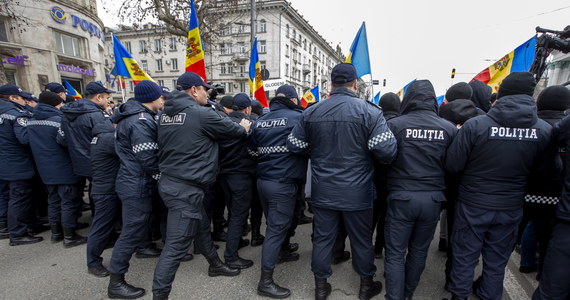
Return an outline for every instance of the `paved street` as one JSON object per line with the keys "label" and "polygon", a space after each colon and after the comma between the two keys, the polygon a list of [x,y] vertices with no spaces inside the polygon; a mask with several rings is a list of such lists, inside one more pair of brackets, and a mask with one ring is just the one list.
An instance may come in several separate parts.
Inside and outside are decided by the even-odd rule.
{"label": "paved street", "polygon": [[[88,274],[85,265],[85,245],[65,250],[62,244],[52,244],[49,240],[50,234],[46,232],[41,234],[45,240],[38,244],[14,247],[10,247],[7,240],[0,241],[0,299],[107,299],[106,294],[108,278],[100,279]],[[261,247],[248,247],[240,251],[241,257],[253,259],[256,264],[251,268],[243,271],[239,277],[223,277],[211,278],[207,276],[207,261],[199,255],[189,262],[182,263],[177,275],[171,295],[171,299],[270,299],[256,296],[256,287],[259,275],[259,266]],[[292,290],[291,299],[312,299],[314,284],[310,266],[310,224],[299,226],[293,241],[300,243],[300,261],[278,265],[275,271],[275,281]],[[437,250],[437,240],[433,239],[426,268],[414,299],[434,300],[448,297],[448,293],[443,290],[444,281],[443,272],[445,254]],[[349,261],[333,267],[334,274],[329,281],[332,285],[333,291],[329,299],[358,299],[359,278],[352,268],[350,259]],[[535,273],[528,276],[518,273],[518,254],[514,253],[509,264],[505,281],[505,291],[503,299],[514,300],[528,299],[537,283],[532,279]],[[127,279],[129,283],[146,288],[148,294],[142,299],[151,299],[151,288],[153,272],[157,259],[138,259],[133,257]],[[378,276],[382,281],[383,259],[375,261],[379,270]],[[111,253],[110,249],[104,252],[104,264],[107,266]],[[217,252],[222,256],[224,243],[218,243],[222,248]],[[80,233],[87,234],[87,228]]]}

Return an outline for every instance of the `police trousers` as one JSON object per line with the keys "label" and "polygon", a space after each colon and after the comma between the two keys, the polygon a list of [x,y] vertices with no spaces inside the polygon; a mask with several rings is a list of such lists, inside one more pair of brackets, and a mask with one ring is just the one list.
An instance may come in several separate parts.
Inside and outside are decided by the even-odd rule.
{"label": "police trousers", "polygon": [[48,190],[48,219],[51,224],[61,223],[64,228],[75,228],[77,224],[77,221],[82,203],[83,187],[78,184],[62,184],[60,185],[46,185]]}
{"label": "police trousers", "polygon": [[31,180],[9,181],[9,189],[8,216],[8,229],[11,238],[19,237],[27,234],[27,229],[28,227],[27,222],[29,219],[33,203],[32,194],[33,186]]}
{"label": "police trousers", "polygon": [[111,238],[115,229],[115,225],[119,218],[121,211],[121,202],[116,194],[104,194],[102,195],[92,195],[93,202],[95,210],[95,214],[93,218],[92,225],[88,236],[86,253],[87,257],[87,266],[91,267],[102,266],[102,259],[101,255]]}
{"label": "police trousers", "polygon": [[228,260],[237,259],[239,246],[251,205],[253,184],[253,177],[247,173],[240,173],[236,174],[226,174],[219,176],[218,180],[228,207],[229,212],[228,229],[227,234],[226,249],[224,255],[225,259]]}

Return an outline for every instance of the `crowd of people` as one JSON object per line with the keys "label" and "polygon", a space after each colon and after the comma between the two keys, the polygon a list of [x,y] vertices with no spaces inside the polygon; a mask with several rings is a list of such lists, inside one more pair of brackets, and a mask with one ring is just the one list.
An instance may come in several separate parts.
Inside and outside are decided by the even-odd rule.
{"label": "crowd of people", "polygon": [[[402,100],[394,93],[385,93],[378,106],[357,97],[357,72],[352,64],[342,63],[332,68],[330,96],[304,108],[295,88],[287,84],[278,88],[267,113],[244,92],[216,100],[215,89],[195,73],[187,72],[178,77],[176,90],[171,91],[145,79],[134,87],[134,98],[113,108],[110,104],[113,92],[98,81],[87,84],[84,99],[66,99],[66,89],[59,83],[48,83],[38,98],[9,83],[0,87],[0,237],[14,247],[43,241],[37,233],[51,229],[51,241],[67,248],[86,244],[86,271],[96,277],[110,277],[107,294],[111,298],[135,299],[147,292],[126,282],[131,257],[158,257],[152,285],[153,299],[168,299],[180,263],[201,253],[209,263],[208,276],[239,276],[240,270],[252,267],[255,261],[240,256],[239,249],[245,246],[262,246],[257,294],[273,298],[288,298],[293,291],[274,282],[273,273],[278,263],[299,260],[298,245],[290,240],[299,224],[313,223],[311,268],[315,282],[315,299],[327,299],[333,289],[327,280],[332,274],[331,265],[352,259],[352,266],[360,278],[359,299],[370,299],[382,292],[383,284],[374,277],[383,272],[387,299],[412,299],[426,264],[429,247],[440,221],[440,249],[447,252],[445,289],[451,293],[451,299],[468,299],[473,293],[481,299],[502,299],[504,271],[513,250],[521,248],[521,272],[537,271],[538,287],[532,299],[569,299],[570,289],[566,279],[570,274],[570,175],[563,166],[570,140],[570,120],[565,113],[570,107],[570,90],[563,86],[548,86],[534,100],[536,82],[529,72],[513,72],[504,79],[496,95],[483,82],[457,83],[449,88],[440,107],[430,80],[417,80],[409,86]],[[79,235],[76,230],[90,226],[77,220],[89,210],[93,217],[88,237]],[[112,246],[112,257],[105,268],[101,254]],[[385,257],[384,271],[379,273],[373,259]],[[474,281],[474,269],[482,256],[482,275]],[[214,241],[225,241],[222,261]],[[350,240],[351,252],[345,250],[346,237]],[[306,216],[307,202],[313,218]],[[263,215],[267,226],[262,233]],[[251,240],[243,238],[251,231]],[[86,193],[90,203],[83,202]]]}

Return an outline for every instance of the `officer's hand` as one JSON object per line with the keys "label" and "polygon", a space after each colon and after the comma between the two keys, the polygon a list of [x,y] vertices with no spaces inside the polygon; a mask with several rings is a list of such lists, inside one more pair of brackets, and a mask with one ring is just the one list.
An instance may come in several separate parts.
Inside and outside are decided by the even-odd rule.
{"label": "officer's hand", "polygon": [[244,118],[243,118],[239,124],[241,126],[249,132],[252,122]]}

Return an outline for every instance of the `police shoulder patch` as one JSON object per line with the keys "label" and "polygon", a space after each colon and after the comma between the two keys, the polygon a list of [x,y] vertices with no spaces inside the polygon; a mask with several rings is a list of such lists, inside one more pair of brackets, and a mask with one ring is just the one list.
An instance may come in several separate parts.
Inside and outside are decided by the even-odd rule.
{"label": "police shoulder patch", "polygon": [[278,119],[259,120],[257,121],[255,126],[260,129],[275,128],[279,128],[286,127],[288,122],[288,118],[276,118]]}
{"label": "police shoulder patch", "polygon": [[16,119],[18,124],[23,127],[26,127],[28,122],[28,118],[22,117],[20,117]]}

